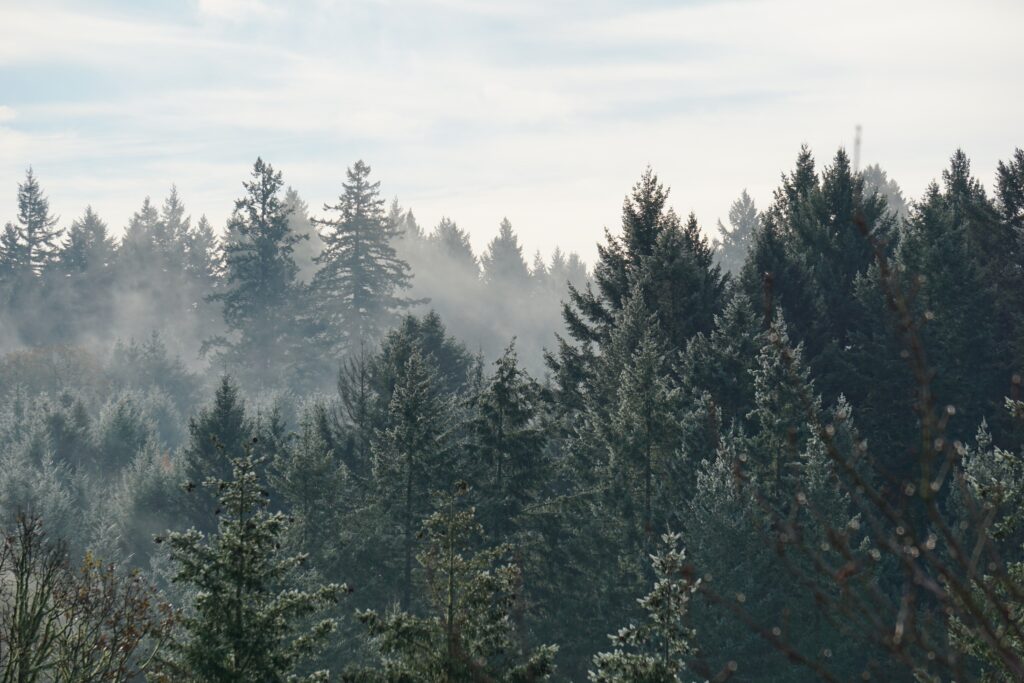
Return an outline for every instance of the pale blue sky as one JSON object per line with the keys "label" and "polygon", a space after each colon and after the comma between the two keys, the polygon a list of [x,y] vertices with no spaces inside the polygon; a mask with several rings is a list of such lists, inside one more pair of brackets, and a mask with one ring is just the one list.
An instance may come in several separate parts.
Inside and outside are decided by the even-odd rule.
{"label": "pale blue sky", "polygon": [[146,195],[161,199],[175,182],[194,216],[204,213],[220,228],[257,154],[274,164],[315,210],[336,196],[346,167],[360,157],[371,164],[388,197],[397,195],[428,226],[447,214],[468,230],[480,250],[507,214],[529,252],[561,245],[591,260],[603,226],[617,227],[622,197],[647,163],[673,188],[672,202],[681,213],[694,210],[708,231],[745,186],[763,208],[804,141],[825,161],[839,145],[851,145],[855,123],[864,125],[863,161],[880,163],[914,196],[940,172],[955,146],[966,148],[982,181],[991,182],[996,162],[1024,144],[1024,93],[1022,87],[1024,4],[1018,0],[728,0],[679,2],[588,0],[294,0],[95,0],[91,2],[0,0],[0,222],[14,217],[16,184],[31,163],[66,225],[90,202],[118,232]]}

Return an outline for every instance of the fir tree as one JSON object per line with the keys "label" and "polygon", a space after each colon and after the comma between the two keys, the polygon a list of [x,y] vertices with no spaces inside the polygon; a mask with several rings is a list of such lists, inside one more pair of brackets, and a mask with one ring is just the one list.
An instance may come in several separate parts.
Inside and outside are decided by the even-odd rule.
{"label": "fir tree", "polygon": [[410,610],[413,590],[413,562],[416,552],[416,531],[418,521],[429,512],[429,491],[446,485],[446,420],[451,411],[450,401],[439,390],[436,372],[418,349],[414,349],[397,379],[388,408],[387,426],[378,432],[373,444],[373,475],[377,490],[377,499],[381,508],[382,541],[394,544],[393,562],[399,566],[398,595],[402,609]]}
{"label": "fir tree", "polygon": [[471,275],[475,278],[479,276],[479,265],[469,240],[468,233],[458,227],[456,223],[447,217],[443,217],[429,237],[438,252],[451,261],[452,265],[463,275]]}
{"label": "fir tree", "polygon": [[230,480],[210,478],[203,484],[216,492],[220,505],[216,533],[208,535],[194,529],[181,533],[172,533],[167,537],[176,571],[173,581],[195,589],[193,604],[182,625],[186,636],[172,648],[171,657],[164,663],[163,680],[228,681],[248,682],[288,680],[326,681],[328,677],[326,670],[304,675],[303,665],[335,628],[334,620],[325,619],[308,626],[312,618],[337,602],[346,591],[345,585],[325,584],[306,591],[295,587],[299,568],[305,561],[305,555],[285,556],[280,547],[289,527],[285,514],[268,512],[268,494],[257,477],[256,465],[249,451],[233,460]]}
{"label": "fir tree", "polygon": [[664,547],[651,557],[655,580],[652,590],[638,601],[646,613],[646,621],[640,624],[631,624],[610,637],[615,649],[611,652],[605,652],[594,656],[595,670],[589,672],[589,679],[595,683],[678,683],[687,667],[687,661],[693,654],[695,632],[688,626],[687,614],[691,596],[699,588],[700,580],[693,577],[693,568],[687,563],[685,551],[681,546],[680,533],[666,533],[660,538]]}
{"label": "fir tree", "polygon": [[323,333],[330,342],[329,347],[335,355],[356,349],[362,344],[375,344],[397,318],[397,312],[410,304],[412,300],[399,296],[400,291],[410,286],[409,265],[397,257],[391,242],[399,234],[387,220],[379,192],[379,182],[369,182],[370,167],[360,160],[348,172],[338,204],[324,206],[325,211],[337,212],[337,219],[316,219],[325,248],[315,260],[319,268],[311,284],[316,319],[323,325]]}
{"label": "fir tree", "polygon": [[511,550],[507,544],[473,552],[484,530],[476,521],[473,508],[464,508],[459,500],[469,489],[463,482],[457,482],[453,493],[439,498],[437,511],[425,520],[422,531],[424,550],[417,556],[426,576],[427,616],[417,616],[406,611],[391,611],[382,615],[373,611],[360,612],[357,617],[367,625],[371,640],[381,659],[381,670],[352,673],[348,680],[373,681],[411,680],[429,682],[478,681],[525,682],[547,680],[554,671],[553,659],[558,649],[549,645],[527,650],[516,630],[515,614],[520,601],[521,577],[519,567],[506,560]]}
{"label": "fir tree", "polygon": [[545,435],[540,423],[539,388],[519,366],[513,342],[495,363],[495,370],[482,389],[471,399],[472,419],[470,426],[473,457],[480,460],[474,464],[480,497],[479,506],[494,538],[503,541],[517,525],[517,517],[527,505],[537,500],[550,473],[546,471]]}
{"label": "fir tree", "polygon": [[50,214],[49,203],[32,169],[28,168],[25,181],[18,185],[17,203],[18,207],[16,221],[5,229],[4,249],[5,258],[16,272],[26,275],[39,275],[56,260],[60,247],[59,240],[63,231],[57,228],[58,218]]}
{"label": "fir tree", "polygon": [[523,258],[522,249],[508,219],[504,218],[500,225],[499,234],[488,245],[487,250],[481,258],[484,282],[493,286],[503,288],[508,293],[522,292],[527,288],[530,272]]}
{"label": "fir tree", "polygon": [[205,346],[223,347],[222,359],[260,382],[274,381],[271,359],[285,358],[294,345],[295,328],[293,318],[298,290],[296,279],[298,270],[292,254],[295,244],[302,238],[290,231],[288,210],[281,196],[282,175],[261,159],[257,159],[252,170],[252,180],[243,183],[247,195],[236,201],[234,212],[228,223],[227,237],[222,248],[225,273],[224,290],[212,296],[222,303],[224,320],[233,338],[210,340]]}
{"label": "fir tree", "polygon": [[190,419],[188,425],[189,437],[182,454],[184,485],[190,497],[188,505],[192,522],[204,530],[212,530],[207,512],[214,506],[216,498],[201,485],[208,479],[227,479],[231,475],[232,459],[243,453],[245,446],[253,436],[254,426],[246,414],[245,405],[237,386],[229,376],[223,376],[218,386],[212,404]]}
{"label": "fir tree", "polygon": [[753,235],[760,225],[760,219],[753,200],[744,189],[740,196],[730,207],[728,215],[729,227],[724,226],[720,220],[717,225],[718,235],[714,245],[718,261],[725,271],[735,276],[739,274],[746,259]]}

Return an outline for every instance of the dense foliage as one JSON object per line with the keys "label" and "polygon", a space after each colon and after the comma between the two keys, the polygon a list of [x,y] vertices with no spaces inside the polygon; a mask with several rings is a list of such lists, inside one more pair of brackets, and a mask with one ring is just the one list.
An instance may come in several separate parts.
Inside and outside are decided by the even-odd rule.
{"label": "dense foliage", "polygon": [[147,198],[119,238],[91,208],[63,229],[32,170],[18,187],[18,213],[0,235],[0,508],[6,528],[0,568],[0,680],[82,680],[269,681],[801,680],[996,681],[1024,679],[1024,432],[1021,390],[1024,293],[1024,151],[999,164],[990,196],[961,151],[914,202],[876,165],[856,173],[842,149],[822,169],[806,148],[762,212],[744,190],[711,244],[695,217],[675,213],[663,182],[648,168],[625,198],[620,231],[607,231],[590,273],[574,254],[527,260],[507,219],[482,255],[474,253],[466,232],[448,217],[428,232],[396,201],[388,205],[363,161],[350,168],[337,199],[316,215],[270,164],[258,159],[223,233],[189,217],[175,189],[161,206]]}

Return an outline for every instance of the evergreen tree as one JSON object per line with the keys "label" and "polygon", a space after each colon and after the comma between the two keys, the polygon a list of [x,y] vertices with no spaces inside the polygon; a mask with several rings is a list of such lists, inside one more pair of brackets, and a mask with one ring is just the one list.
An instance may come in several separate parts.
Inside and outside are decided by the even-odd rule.
{"label": "evergreen tree", "polygon": [[254,425],[246,414],[245,404],[239,393],[238,387],[229,376],[223,376],[218,386],[212,404],[190,419],[188,426],[189,435],[187,443],[182,453],[184,485],[190,496],[188,508],[192,523],[204,530],[212,530],[207,512],[215,506],[216,497],[201,485],[208,479],[226,479],[230,476],[232,464],[231,459],[241,454],[254,434]]}
{"label": "evergreen tree", "polygon": [[19,183],[17,198],[18,210],[15,222],[5,229],[4,250],[6,259],[15,271],[26,276],[39,275],[56,260],[60,248],[59,239],[64,231],[57,228],[58,218],[50,214],[49,203],[32,169],[26,171],[25,182]]}
{"label": "evergreen tree", "polygon": [[336,355],[359,348],[360,344],[375,344],[397,318],[397,312],[413,302],[398,295],[410,285],[409,265],[397,257],[391,242],[398,234],[387,220],[379,192],[379,182],[369,182],[370,167],[360,160],[348,171],[338,205],[325,205],[324,210],[337,212],[338,218],[315,220],[322,228],[323,251],[315,260],[319,268],[311,283],[316,320],[323,325],[323,334],[329,342],[327,347]]}
{"label": "evergreen tree", "polygon": [[545,461],[545,433],[540,423],[539,388],[519,366],[513,342],[495,363],[495,371],[481,391],[472,397],[471,445],[473,457],[480,459],[474,466],[480,497],[478,506],[494,538],[503,542],[518,525],[517,517],[525,507],[539,498],[550,474]]}
{"label": "evergreen tree", "polygon": [[866,167],[859,173],[863,179],[865,195],[876,193],[885,199],[888,210],[900,220],[904,219],[909,215],[910,205],[898,184],[892,179],[887,174],[877,163]]}
{"label": "evergreen tree", "polygon": [[306,591],[296,588],[298,570],[305,561],[305,555],[286,556],[280,548],[289,528],[286,516],[268,511],[268,494],[257,477],[255,461],[247,450],[244,456],[233,458],[231,479],[208,479],[204,485],[217,492],[220,507],[216,533],[207,535],[195,529],[167,536],[176,570],[173,581],[195,589],[193,603],[182,624],[186,637],[172,648],[172,657],[164,663],[163,680],[227,681],[250,682],[296,680],[327,681],[329,672],[321,671],[304,675],[303,665],[335,628],[334,620],[325,619],[308,626],[311,618],[337,602],[346,591],[345,585],[325,584]]}
{"label": "evergreen tree", "polygon": [[271,360],[286,358],[294,345],[295,328],[293,318],[298,290],[296,280],[298,270],[292,254],[295,245],[301,238],[290,230],[288,210],[281,196],[282,175],[261,159],[257,159],[252,170],[252,180],[243,183],[246,194],[235,202],[235,209],[228,223],[227,237],[222,248],[225,273],[224,291],[214,294],[213,299],[222,302],[224,319],[232,339],[213,339],[206,343],[205,347],[216,346],[223,348],[221,360],[242,371],[254,381],[275,383],[274,372],[280,372],[280,364],[272,365]]}
{"label": "evergreen tree", "polygon": [[709,335],[699,333],[691,339],[680,359],[679,373],[688,397],[695,399],[707,392],[720,412],[724,423],[735,421],[740,425],[745,425],[747,415],[753,408],[754,393],[752,372],[757,356],[763,345],[760,316],[755,311],[748,297],[741,292],[737,292],[730,299],[721,314],[715,317],[715,327]]}
{"label": "evergreen tree", "polygon": [[717,225],[718,235],[714,245],[718,262],[725,271],[735,276],[739,274],[746,259],[753,235],[760,225],[760,219],[753,200],[744,188],[740,196],[730,207],[728,215],[729,227],[724,226],[720,220]]}
{"label": "evergreen tree", "polygon": [[458,227],[456,223],[447,217],[443,217],[429,237],[435,248],[443,257],[450,259],[452,266],[458,270],[462,275],[471,275],[474,279],[479,276],[479,263],[470,243],[468,233]]}
{"label": "evergreen tree", "polygon": [[298,436],[287,450],[279,451],[272,464],[270,481],[274,490],[281,495],[283,504],[294,520],[289,529],[290,539],[296,548],[309,553],[315,566],[322,572],[338,573],[339,567],[338,550],[347,531],[340,525],[346,508],[349,479],[348,471],[328,442],[313,412],[303,415]]}
{"label": "evergreen tree", "polygon": [[405,611],[391,611],[382,615],[373,611],[360,612],[358,616],[367,626],[371,640],[381,659],[381,670],[352,673],[349,680],[370,681],[476,682],[497,681],[512,683],[547,680],[554,671],[553,660],[557,647],[543,646],[528,651],[516,629],[516,614],[521,598],[521,573],[516,565],[507,561],[511,548],[505,544],[474,552],[484,529],[476,522],[473,508],[463,508],[459,500],[469,489],[463,482],[457,482],[454,493],[440,497],[438,509],[424,521],[422,533],[424,548],[417,558],[426,576],[426,616],[418,616]]}
{"label": "evergreen tree", "polygon": [[509,294],[521,293],[527,288],[530,272],[523,258],[522,249],[508,219],[504,218],[500,225],[499,234],[488,245],[487,252],[480,258],[483,269],[483,279],[486,284],[504,289]]}
{"label": "evergreen tree", "polygon": [[397,379],[388,409],[387,426],[378,432],[372,445],[374,478],[380,510],[381,541],[392,547],[390,562],[398,565],[397,592],[402,609],[410,610],[413,592],[413,562],[416,552],[416,531],[420,519],[429,513],[429,491],[447,486],[450,473],[445,440],[447,432],[446,421],[452,410],[451,402],[440,391],[435,370],[418,349],[414,349]]}
{"label": "evergreen tree", "polygon": [[62,337],[66,339],[74,339],[83,334],[101,335],[107,333],[113,322],[114,308],[113,291],[116,268],[116,243],[109,235],[107,226],[91,208],[87,207],[82,217],[74,221],[67,232],[59,254],[59,270],[64,274],[56,304],[64,309],[61,314],[64,330]]}
{"label": "evergreen tree", "polygon": [[302,241],[296,243],[294,255],[295,261],[299,269],[298,278],[303,282],[307,284],[311,282],[318,268],[315,259],[320,255],[324,248],[324,243],[316,229],[314,222],[309,215],[309,207],[294,188],[288,187],[285,194],[285,204],[289,213],[289,225],[292,232],[301,237]]}
{"label": "evergreen tree", "polygon": [[677,463],[679,443],[679,392],[668,376],[664,347],[656,336],[656,329],[649,326],[645,330],[629,361],[619,376],[617,396],[612,406],[608,435],[609,462],[608,481],[611,499],[618,500],[630,526],[628,543],[649,548],[659,528],[663,528],[673,501],[684,491],[672,485],[678,483],[681,474]]}
{"label": "evergreen tree", "polygon": [[595,671],[589,671],[589,678],[596,683],[677,683],[687,668],[687,660],[693,653],[694,632],[687,623],[687,613],[691,595],[698,589],[700,581],[692,577],[693,569],[687,564],[685,550],[681,549],[680,533],[666,533],[661,538],[664,547],[651,557],[655,580],[653,589],[638,601],[647,614],[645,623],[628,625],[609,637],[615,648],[612,652],[605,652],[594,656]]}

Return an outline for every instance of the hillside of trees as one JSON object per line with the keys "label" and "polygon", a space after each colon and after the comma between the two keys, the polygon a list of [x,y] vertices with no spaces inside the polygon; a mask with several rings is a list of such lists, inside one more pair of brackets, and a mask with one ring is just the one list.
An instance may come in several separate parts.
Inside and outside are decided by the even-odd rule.
{"label": "hillside of trees", "polygon": [[453,219],[422,227],[411,210],[385,198],[367,163],[352,164],[334,199],[312,209],[270,163],[257,159],[222,230],[191,216],[174,187],[162,202],[146,198],[121,232],[89,208],[70,222],[52,214],[43,185],[31,169],[17,186],[18,208],[0,238],[0,682],[165,681],[594,681],[603,683],[697,681],[1024,681],[1024,226],[1024,150],[1014,150],[986,190],[961,150],[913,200],[877,165],[856,171],[842,149],[822,163],[803,147],[765,208],[743,193],[712,230],[671,207],[686,202],[648,168],[624,197],[620,224],[605,231],[590,270],[575,253],[527,256],[507,219],[481,255]]}

